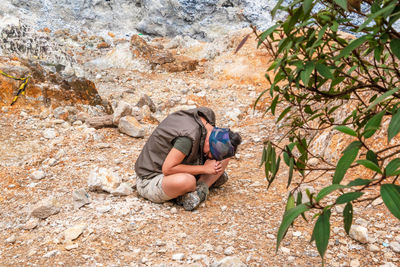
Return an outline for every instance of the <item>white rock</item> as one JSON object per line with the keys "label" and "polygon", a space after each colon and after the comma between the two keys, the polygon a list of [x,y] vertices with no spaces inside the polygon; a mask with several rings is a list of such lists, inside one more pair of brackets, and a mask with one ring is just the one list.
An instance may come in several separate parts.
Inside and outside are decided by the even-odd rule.
{"label": "white rock", "polygon": [[288,254],[290,254],[290,249],[285,247],[281,247],[280,249],[283,253]]}
{"label": "white rock", "polygon": [[43,255],[44,258],[49,258],[54,256],[60,253],[59,252],[58,250],[53,250]]}
{"label": "white rock", "polygon": [[52,128],[47,128],[49,129],[44,130],[43,135],[44,138],[49,139],[53,139],[57,136],[57,132],[56,130]]}
{"label": "white rock", "polygon": [[383,264],[378,267],[396,267],[398,266],[390,262],[387,262]]}
{"label": "white rock", "polygon": [[72,195],[73,199],[73,204],[75,209],[78,209],[83,206],[90,203],[90,199],[88,193],[82,188],[74,191],[73,191]]}
{"label": "white rock", "polygon": [[373,252],[377,252],[380,251],[379,247],[373,244],[370,244],[368,247],[369,251]]}
{"label": "white rock", "polygon": [[65,246],[65,249],[69,251],[70,250],[78,248],[80,246],[76,243],[72,244],[70,244]]}
{"label": "white rock", "polygon": [[39,219],[35,218],[31,218],[24,224],[23,229],[27,230],[31,230],[37,227],[39,222]]}
{"label": "white rock", "polygon": [[177,213],[177,209],[174,207],[172,207],[170,211],[172,215],[173,214],[176,214]]}
{"label": "white rock", "polygon": [[381,205],[383,202],[382,198],[378,198],[374,200],[371,204],[373,206]]}
{"label": "white rock", "polygon": [[127,196],[133,193],[133,191],[131,185],[128,183],[121,183],[118,188],[117,188],[113,191],[112,192],[113,195],[118,196]]}
{"label": "white rock", "polygon": [[124,116],[126,117],[122,117],[119,121],[118,127],[120,131],[121,132],[126,134],[132,137],[139,138],[143,138],[145,134],[145,130],[135,117],[131,116]]}
{"label": "white rock", "polygon": [[360,263],[358,259],[353,259],[355,260],[351,260],[350,265],[350,267],[359,267],[360,265]]}
{"label": "white rock", "polygon": [[246,267],[246,266],[239,258],[234,256],[229,256],[231,257],[226,257],[220,261],[214,266],[218,267]]}
{"label": "white rock", "polygon": [[302,232],[298,231],[294,232],[293,231],[293,236],[300,237],[302,234]]}
{"label": "white rock", "polygon": [[34,171],[31,175],[32,178],[36,180],[40,180],[46,177],[46,175],[44,171],[40,170],[35,170],[37,171]]}
{"label": "white rock", "polygon": [[130,115],[132,112],[132,108],[129,103],[122,101],[120,101],[117,106],[118,107],[114,110],[113,119],[113,124],[117,126],[118,126],[119,122],[122,117]]}
{"label": "white rock", "polygon": [[233,108],[235,109],[226,112],[225,116],[231,120],[234,121],[238,121],[239,119],[240,114],[241,116],[241,111],[237,108]]}
{"label": "white rock", "polygon": [[6,239],[5,242],[11,244],[15,243],[16,241],[16,236],[14,235],[12,235]]}
{"label": "white rock", "polygon": [[369,226],[368,225],[368,221],[362,218],[358,218],[355,220],[355,224],[358,225],[365,227]]}
{"label": "white rock", "polygon": [[80,225],[76,225],[72,227],[71,227],[64,231],[64,238],[65,242],[71,241],[77,239],[82,233],[86,228],[86,225],[82,224],[78,224]]}
{"label": "white rock", "polygon": [[101,207],[97,207],[96,210],[97,212],[101,213],[105,213],[111,210],[113,208],[110,206],[99,206]]}
{"label": "white rock", "polygon": [[227,256],[233,255],[234,254],[234,250],[236,250],[231,246],[227,247],[224,251],[224,254]]}
{"label": "white rock", "polygon": [[394,241],[392,243],[391,241],[389,245],[393,251],[397,253],[400,253],[400,244],[398,242]]}
{"label": "white rock", "polygon": [[31,213],[31,215],[35,217],[40,219],[44,219],[52,215],[59,213],[60,209],[56,200],[51,198],[50,199],[46,199],[38,203],[33,209]]}
{"label": "white rock", "polygon": [[96,168],[91,171],[89,176],[88,179],[88,184],[89,190],[94,191],[105,191],[110,193],[117,189],[120,184],[121,184],[122,180],[118,175],[111,170],[110,169],[102,168]]}
{"label": "white rock", "polygon": [[351,238],[360,242],[361,243],[368,243],[368,231],[365,227],[357,225],[352,225],[354,226],[351,226],[350,232],[349,234]]}
{"label": "white rock", "polygon": [[317,158],[312,158],[308,160],[307,163],[311,166],[315,166],[319,164],[319,159]]}
{"label": "white rock", "polygon": [[174,254],[172,257],[172,259],[176,261],[180,261],[183,260],[185,256],[184,257],[184,253],[176,253],[178,254]]}

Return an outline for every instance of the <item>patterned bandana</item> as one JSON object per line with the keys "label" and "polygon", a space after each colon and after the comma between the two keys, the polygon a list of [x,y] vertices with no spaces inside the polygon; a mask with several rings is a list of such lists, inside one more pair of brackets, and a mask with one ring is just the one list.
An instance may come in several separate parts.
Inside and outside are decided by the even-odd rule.
{"label": "patterned bandana", "polygon": [[214,159],[220,161],[227,158],[231,157],[235,155],[235,149],[232,145],[230,141],[229,134],[229,129],[225,128],[220,128],[214,127],[210,135],[209,139],[210,151]]}

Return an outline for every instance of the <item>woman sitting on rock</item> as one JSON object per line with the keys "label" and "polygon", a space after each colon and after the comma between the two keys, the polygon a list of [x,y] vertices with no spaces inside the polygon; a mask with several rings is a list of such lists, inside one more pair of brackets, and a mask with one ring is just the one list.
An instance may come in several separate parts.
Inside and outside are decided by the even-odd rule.
{"label": "woman sitting on rock", "polygon": [[204,107],[194,109],[177,111],[165,118],[154,131],[146,143],[135,164],[135,170],[138,176],[137,183],[137,191],[143,197],[157,203],[165,202],[172,199],[177,198],[177,203],[183,205],[185,210],[192,210],[198,207],[200,203],[206,199],[211,186],[219,186],[226,182],[228,178],[224,171],[228,164],[229,158],[235,155],[238,146],[241,142],[240,134],[232,132],[228,129],[215,127],[215,114],[211,109]]}

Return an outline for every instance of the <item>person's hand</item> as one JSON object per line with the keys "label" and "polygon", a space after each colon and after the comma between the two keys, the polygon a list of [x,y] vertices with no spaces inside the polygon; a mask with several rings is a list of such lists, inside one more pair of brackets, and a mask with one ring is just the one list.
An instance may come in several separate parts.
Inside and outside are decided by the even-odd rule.
{"label": "person's hand", "polygon": [[208,174],[217,174],[222,172],[222,163],[221,161],[211,160],[206,160],[206,161],[204,165],[205,169],[205,173]]}

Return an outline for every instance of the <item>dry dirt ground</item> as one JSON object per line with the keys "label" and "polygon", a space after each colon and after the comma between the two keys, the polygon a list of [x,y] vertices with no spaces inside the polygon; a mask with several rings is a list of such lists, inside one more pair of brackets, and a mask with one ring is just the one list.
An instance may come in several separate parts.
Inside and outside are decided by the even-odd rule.
{"label": "dry dirt ground", "polygon": [[[218,266],[219,261],[229,256],[235,257],[246,266],[318,266],[321,262],[315,245],[309,243],[313,222],[306,223],[299,219],[289,231],[279,250],[275,252],[276,236],[287,195],[285,168],[273,187],[267,190],[263,170],[259,166],[263,141],[269,138],[276,140],[282,135],[276,128],[275,120],[268,116],[262,116],[263,110],[253,111],[251,107],[259,93],[268,87],[262,76],[266,67],[266,54],[255,48],[255,42],[249,42],[237,55],[233,54],[233,48],[212,60],[203,62],[196,71],[188,73],[143,72],[135,70],[110,69],[93,71],[92,76],[102,96],[109,99],[119,99],[128,89],[136,97],[146,92],[158,106],[173,99],[174,104],[157,115],[160,119],[174,109],[196,105],[207,105],[215,110],[217,117],[217,125],[231,127],[240,132],[244,140],[237,157],[231,161],[228,172],[230,179],[222,188],[212,190],[207,200],[196,211],[188,212],[171,202],[162,205],[151,203],[138,196],[136,192],[128,196],[117,197],[107,193],[88,192],[92,203],[77,210],[73,208],[72,191],[81,188],[87,189],[87,181],[90,171],[97,167],[109,168],[128,182],[135,182],[134,163],[155,124],[144,125],[147,131],[145,139],[136,139],[120,133],[117,128],[94,129],[57,120],[52,117],[52,111],[45,108],[39,110],[23,107],[8,107],[0,111],[0,266]],[[399,237],[399,222],[387,212],[382,204],[366,209],[362,206],[355,208],[355,219],[363,218],[369,231],[370,243],[378,247],[378,251],[372,252],[368,244],[361,244],[345,235],[339,211],[334,210],[331,222],[332,235],[326,258],[327,266],[361,266],[378,266],[386,262],[392,262],[396,267],[399,263],[398,254],[384,245]],[[37,222],[37,227],[30,229],[26,222],[36,224],[30,217],[30,212],[36,203],[47,197],[53,197],[61,209],[59,213]],[[82,234],[71,243],[65,245],[63,235],[65,229],[82,224],[86,226]],[[40,180],[32,180],[32,172],[40,169],[46,173],[46,177]],[[57,135],[49,139],[43,136],[44,131],[49,128],[54,129]],[[313,185],[318,188],[329,183],[328,177]]]}

